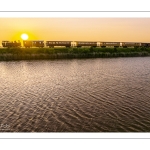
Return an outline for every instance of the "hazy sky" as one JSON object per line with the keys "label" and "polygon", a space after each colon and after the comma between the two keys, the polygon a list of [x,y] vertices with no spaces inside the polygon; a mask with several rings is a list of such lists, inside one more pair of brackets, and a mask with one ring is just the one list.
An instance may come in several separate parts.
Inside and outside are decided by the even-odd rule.
{"label": "hazy sky", "polygon": [[69,40],[73,41],[77,40],[88,41],[116,41],[121,42],[125,41],[132,42],[150,42],[150,18],[0,18],[0,46],[2,40],[21,40],[21,37],[20,37],[22,33],[27,33],[29,36],[29,40]]}

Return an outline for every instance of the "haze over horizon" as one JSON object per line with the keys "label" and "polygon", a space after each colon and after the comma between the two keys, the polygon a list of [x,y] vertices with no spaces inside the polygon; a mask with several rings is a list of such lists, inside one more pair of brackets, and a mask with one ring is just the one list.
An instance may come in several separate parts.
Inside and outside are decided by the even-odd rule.
{"label": "haze over horizon", "polygon": [[150,31],[150,27],[149,29],[150,22],[150,18],[0,18],[1,25],[0,28],[0,45],[3,40],[7,40],[11,41],[18,40],[22,41],[21,36],[22,33],[25,33],[29,35],[29,39],[27,40],[55,40],[84,41],[99,41],[122,42],[150,42],[150,37],[149,39]]}

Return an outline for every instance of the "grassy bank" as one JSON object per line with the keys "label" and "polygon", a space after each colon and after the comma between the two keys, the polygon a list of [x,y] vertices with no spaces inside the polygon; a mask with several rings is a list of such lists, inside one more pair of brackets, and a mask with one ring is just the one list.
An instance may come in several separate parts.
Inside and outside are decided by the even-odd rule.
{"label": "grassy bank", "polygon": [[0,51],[0,61],[7,60],[23,60],[42,59],[58,59],[85,58],[96,58],[115,57],[131,57],[146,56],[150,56],[150,48],[8,48],[1,48]]}

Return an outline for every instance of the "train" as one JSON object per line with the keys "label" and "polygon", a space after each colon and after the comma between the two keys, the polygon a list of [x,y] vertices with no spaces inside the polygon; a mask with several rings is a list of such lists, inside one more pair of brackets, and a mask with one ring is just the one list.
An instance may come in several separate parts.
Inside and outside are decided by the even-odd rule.
{"label": "train", "polygon": [[[125,48],[132,47],[136,48],[141,47],[146,47],[146,48],[150,47],[150,43],[131,42],[102,42],[98,41],[100,42],[94,41],[48,41],[44,42],[44,40],[24,40],[23,43],[23,47],[28,48],[36,47],[40,48],[47,47],[51,48],[58,47],[58,46],[61,47],[79,47],[77,48],[84,47],[99,47],[103,48],[110,47],[118,48],[121,47]],[[2,41],[2,46],[5,47],[9,48],[14,47],[22,47],[20,41],[16,42],[15,40],[14,42],[8,41]]]}

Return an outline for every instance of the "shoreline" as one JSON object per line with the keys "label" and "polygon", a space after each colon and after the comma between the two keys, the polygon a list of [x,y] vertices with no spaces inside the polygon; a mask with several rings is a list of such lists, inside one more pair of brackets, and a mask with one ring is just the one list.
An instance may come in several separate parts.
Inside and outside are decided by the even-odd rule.
{"label": "shoreline", "polygon": [[20,48],[13,48],[11,49],[0,49],[0,61],[20,60],[46,60],[51,59],[49,60],[58,59],[65,59],[84,58],[108,58],[127,57],[141,57],[150,56],[150,49],[146,49],[142,50],[141,48],[139,49],[129,48],[125,49],[119,48],[118,49],[112,48],[91,48],[55,48],[51,49],[47,48],[34,48],[30,49]]}

